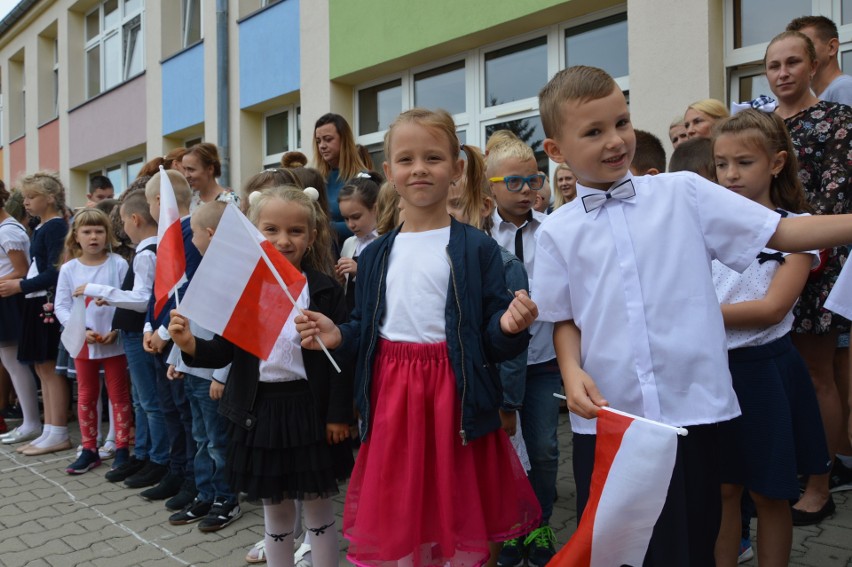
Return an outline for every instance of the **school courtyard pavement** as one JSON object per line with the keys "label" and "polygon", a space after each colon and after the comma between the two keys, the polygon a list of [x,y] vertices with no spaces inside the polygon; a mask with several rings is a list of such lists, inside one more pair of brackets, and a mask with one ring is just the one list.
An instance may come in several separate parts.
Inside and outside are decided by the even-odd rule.
{"label": "school courtyard pavement", "polygon": [[[123,567],[174,567],[184,565],[243,566],[246,550],[263,536],[262,507],[245,503],[243,517],[217,533],[203,534],[194,526],[169,526],[168,513],[160,503],[146,502],[135,491],[103,480],[108,464],[83,475],[71,477],[64,473],[64,468],[74,456],[72,451],[40,457],[22,457],[6,445],[0,448],[0,566],[61,567],[86,566]],[[837,511],[834,517],[815,527],[795,528],[791,565],[813,567],[852,566],[852,491],[835,495]],[[558,497],[552,522],[560,545],[565,543],[576,525],[571,464],[570,432],[566,415],[562,415],[560,425],[560,468],[557,487]],[[340,565],[345,565],[345,540],[341,539]],[[342,514],[343,494],[336,498],[338,515]],[[75,446],[79,439],[78,432],[72,436]],[[756,565],[753,560],[745,565]]]}

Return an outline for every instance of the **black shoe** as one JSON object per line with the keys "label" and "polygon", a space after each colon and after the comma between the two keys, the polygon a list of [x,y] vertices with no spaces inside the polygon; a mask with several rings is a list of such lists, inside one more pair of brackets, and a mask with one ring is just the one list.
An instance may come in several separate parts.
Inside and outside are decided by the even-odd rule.
{"label": "black shoe", "polygon": [[804,526],[817,524],[834,514],[836,507],[833,497],[829,494],[829,498],[821,509],[815,512],[808,512],[792,508],[792,522],[794,526]]}
{"label": "black shoe", "polygon": [[196,522],[205,518],[211,510],[214,502],[206,501],[201,501],[197,497],[179,512],[172,514],[169,518],[170,525],[184,525]]}
{"label": "black shoe", "polygon": [[168,510],[175,511],[183,510],[184,509],[195,500],[198,494],[195,483],[194,478],[191,476],[184,479],[179,491],[165,502],[165,506]]}
{"label": "black shoe", "polygon": [[163,500],[172,497],[180,491],[183,480],[181,475],[169,472],[162,479],[158,484],[141,492],[140,496],[148,500]]}
{"label": "black shoe", "polygon": [[168,466],[160,464],[148,460],[144,467],[139,470],[125,479],[124,483],[127,488],[143,488],[156,485],[168,474]]}
{"label": "black shoe", "polygon": [[18,421],[23,420],[23,416],[22,411],[19,405],[15,404],[16,405],[8,405],[0,414],[5,420],[10,421]]}
{"label": "black shoe", "polygon": [[117,466],[114,465],[105,475],[105,479],[110,482],[119,482],[125,480],[132,475],[138,472],[144,468],[148,462],[147,460],[142,460],[138,459],[134,456],[131,456],[129,460]]}
{"label": "black shoe", "polygon": [[207,515],[199,525],[199,530],[206,533],[217,531],[225,527],[240,517],[242,513],[239,505],[237,501],[232,502],[216,499],[212,507]]}

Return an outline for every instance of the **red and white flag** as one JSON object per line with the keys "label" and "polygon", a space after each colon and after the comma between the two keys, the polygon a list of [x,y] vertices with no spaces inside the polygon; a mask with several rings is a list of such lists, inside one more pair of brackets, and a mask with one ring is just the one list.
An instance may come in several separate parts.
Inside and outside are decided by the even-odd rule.
{"label": "red and white flag", "polygon": [[592,476],[589,499],[577,530],[566,545],[551,559],[547,566],[560,567],[589,567],[638,566],[642,565],[653,530],[665,502],[675,462],[678,433],[685,434],[683,430],[606,408],[602,408],[598,415],[594,470]]}
{"label": "red and white flag", "polygon": [[173,187],[165,169],[160,165],[160,209],[158,225],[157,257],[154,286],[155,303],[154,308],[154,317],[158,319],[171,293],[177,293],[177,288],[186,281],[186,261],[180,216]]}
{"label": "red and white flag", "polygon": [[88,346],[86,342],[86,309],[92,298],[81,296],[73,298],[69,319],[65,325],[60,338],[63,345],[69,354],[71,358],[78,359],[78,358],[89,359],[89,353]]}
{"label": "red and white flag", "polygon": [[225,210],[210,244],[181,302],[180,312],[200,326],[220,335],[232,343],[264,360],[268,357],[294,305],[281,286],[264,258],[264,253],[271,262],[293,298],[298,298],[306,282],[305,277],[271,244],[261,234],[235,206],[230,205]]}

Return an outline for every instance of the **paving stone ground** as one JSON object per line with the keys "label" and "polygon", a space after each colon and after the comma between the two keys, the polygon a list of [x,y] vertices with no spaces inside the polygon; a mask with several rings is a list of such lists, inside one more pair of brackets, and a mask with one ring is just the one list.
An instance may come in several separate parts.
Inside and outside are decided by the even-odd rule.
{"label": "paving stone ground", "polygon": [[[204,535],[193,526],[170,526],[167,521],[169,513],[158,503],[147,502],[132,490],[105,481],[103,475],[108,469],[108,463],[84,475],[69,477],[63,469],[74,457],[73,451],[39,457],[23,457],[8,446],[0,446],[0,564],[4,567],[68,567],[85,566],[108,567],[177,567],[182,565],[241,566],[248,548],[263,536],[262,508],[251,504],[243,503],[243,517],[219,532]],[[838,513],[818,526],[794,529],[794,544],[791,565],[811,567],[852,567],[852,492],[835,494]],[[560,416],[560,466],[557,485],[558,496],[552,521],[560,545],[565,543],[576,525],[570,439],[567,415]],[[341,538],[340,565],[350,565],[345,559],[346,542]],[[343,494],[335,498],[338,517],[342,514]],[[72,442],[79,443],[79,432],[73,432],[77,424],[71,422]],[[757,565],[754,559],[745,565]]]}

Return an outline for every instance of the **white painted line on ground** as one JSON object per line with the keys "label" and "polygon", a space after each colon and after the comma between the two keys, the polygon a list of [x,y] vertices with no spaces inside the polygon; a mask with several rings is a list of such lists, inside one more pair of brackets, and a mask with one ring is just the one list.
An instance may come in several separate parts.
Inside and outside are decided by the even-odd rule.
{"label": "white painted line on ground", "polygon": [[[57,487],[67,494],[71,502],[79,504],[95,512],[98,516],[132,536],[144,544],[152,546],[159,550],[168,557],[183,565],[190,565],[190,563],[182,559],[163,546],[153,541],[147,540],[131,528],[111,518],[93,506],[79,499],[61,484],[49,478],[35,469],[34,465],[47,463],[48,461],[31,464],[22,463],[11,453],[7,451],[0,451],[6,457],[18,466],[0,471],[4,472],[7,470],[26,469],[34,475]],[[55,460],[64,460],[64,458]]]}

